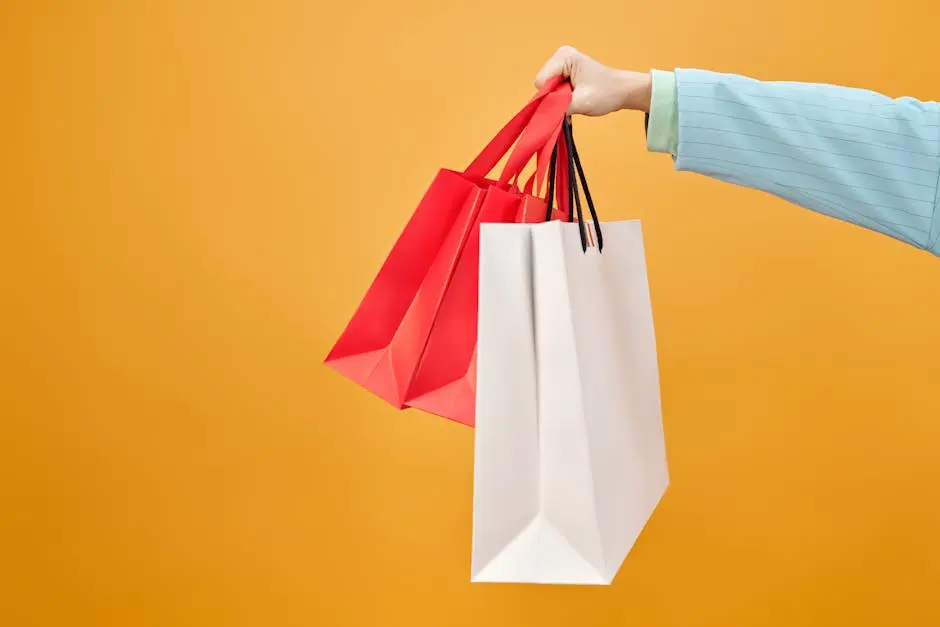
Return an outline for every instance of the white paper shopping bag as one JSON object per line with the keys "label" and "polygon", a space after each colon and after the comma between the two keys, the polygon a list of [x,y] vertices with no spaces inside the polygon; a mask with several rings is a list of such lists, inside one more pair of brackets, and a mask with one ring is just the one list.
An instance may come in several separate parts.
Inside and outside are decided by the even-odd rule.
{"label": "white paper shopping bag", "polygon": [[477,395],[473,512],[472,581],[571,584],[610,584],[664,492],[669,482],[662,425],[656,349],[641,229],[638,221],[602,223],[603,253],[596,248],[596,234],[587,226],[587,251],[583,250],[578,223],[553,222],[533,225],[482,224],[480,258]]}

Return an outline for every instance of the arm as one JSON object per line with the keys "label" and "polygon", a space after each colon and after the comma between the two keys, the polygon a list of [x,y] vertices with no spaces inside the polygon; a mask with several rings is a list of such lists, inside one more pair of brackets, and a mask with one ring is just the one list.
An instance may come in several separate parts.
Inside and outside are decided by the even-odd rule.
{"label": "arm", "polygon": [[879,232],[940,255],[940,212],[936,211],[940,170],[940,105],[906,98],[894,99],[866,90],[804,83],[763,82],[743,77],[696,70],[640,73],[608,69],[571,48],[562,48],[545,67],[537,80],[560,73],[570,78],[575,88],[571,112],[597,116],[620,109],[648,110],[648,145],[651,150],[672,153],[677,169],[700,173],[717,179],[765,191],[812,210]]}
{"label": "arm", "polygon": [[652,151],[672,153],[678,170],[692,171],[732,183],[763,190],[820,213],[880,232],[939,255],[937,212],[937,188],[940,171],[940,106],[907,98],[895,100],[867,90],[801,83],[768,83],[737,76],[693,70],[652,73],[652,95],[648,125],[648,146]]}

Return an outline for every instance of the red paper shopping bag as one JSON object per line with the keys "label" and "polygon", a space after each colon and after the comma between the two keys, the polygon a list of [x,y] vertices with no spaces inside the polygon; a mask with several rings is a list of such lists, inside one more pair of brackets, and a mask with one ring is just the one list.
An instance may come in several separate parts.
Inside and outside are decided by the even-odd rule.
{"label": "red paper shopping bag", "polygon": [[[473,425],[473,365],[476,340],[476,293],[480,222],[528,222],[545,220],[545,202],[511,184],[534,155],[537,159],[536,171],[525,190],[538,194],[551,158],[551,151],[558,141],[560,126],[571,97],[570,85],[556,80],[542,89],[496,136],[465,171],[440,170],[396,242],[352,318],[327,357],[327,364],[398,408],[411,406]],[[485,178],[510,149],[513,149],[498,180]]]}
{"label": "red paper shopping bag", "polygon": [[[517,204],[502,190],[490,188],[484,196],[478,219],[471,228],[469,237],[452,275],[450,284],[440,304],[417,370],[406,395],[406,406],[417,408],[473,426],[475,413],[477,313],[480,224],[487,222],[511,222],[528,223],[545,221],[545,202],[526,193]],[[560,219],[565,215],[558,209],[567,207],[568,185],[567,168],[558,170],[559,203],[552,213],[552,219]],[[564,141],[559,139],[559,162],[565,163],[567,159]],[[537,174],[525,185],[528,193]],[[550,155],[552,146],[548,145],[545,152]]]}

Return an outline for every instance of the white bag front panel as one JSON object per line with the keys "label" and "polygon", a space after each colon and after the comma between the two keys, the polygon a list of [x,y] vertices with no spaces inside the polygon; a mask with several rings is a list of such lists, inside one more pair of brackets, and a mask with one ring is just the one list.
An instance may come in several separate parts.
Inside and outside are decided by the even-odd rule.
{"label": "white bag front panel", "polygon": [[481,236],[480,287],[472,581],[603,584],[610,582],[668,484],[661,419],[655,343],[640,226],[638,221],[602,224],[605,242],[603,255],[593,247],[583,254],[577,225],[558,222],[533,225],[484,224]]}
{"label": "white bag front panel", "polygon": [[568,290],[583,401],[583,414],[588,437],[598,525],[603,545],[608,578],[612,580],[665,491],[669,481],[662,421],[657,353],[640,221],[601,223],[604,240],[603,253],[592,247],[583,253],[577,224],[566,224],[542,230],[535,236],[549,239],[558,234],[564,252]]}

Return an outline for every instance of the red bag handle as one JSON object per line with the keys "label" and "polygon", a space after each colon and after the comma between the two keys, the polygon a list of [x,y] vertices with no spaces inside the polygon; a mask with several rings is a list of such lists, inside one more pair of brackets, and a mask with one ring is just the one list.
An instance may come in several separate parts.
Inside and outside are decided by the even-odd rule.
{"label": "red bag handle", "polygon": [[517,176],[534,155],[538,155],[535,185],[537,194],[541,193],[542,186],[549,163],[552,148],[556,143],[560,133],[561,125],[571,101],[571,85],[564,81],[552,92],[545,96],[522,133],[512,152],[498,182],[505,185],[512,177]]}
{"label": "red bag handle", "polygon": [[[547,207],[546,222],[551,218],[552,206],[552,197],[557,200],[557,211],[568,216],[568,221],[572,221],[574,214],[570,205],[570,173],[566,165],[569,160],[567,144],[564,134],[560,133],[549,156],[550,160],[547,199]],[[529,189],[535,177],[534,173],[526,185]]]}
{"label": "red bag handle", "polygon": [[[537,179],[541,183],[545,179],[544,170],[549,169],[552,150],[556,145],[557,139],[555,141],[548,143],[538,152],[537,165],[536,170],[529,176],[521,190],[525,195],[532,195],[534,190]],[[513,176],[512,185],[515,189],[519,189],[519,178],[522,172],[520,171]],[[559,128],[559,138],[561,135]],[[536,194],[540,194],[540,190]]]}
{"label": "red bag handle", "polygon": [[[530,123],[539,111],[544,100],[566,82],[562,77],[556,77],[547,82],[535,95],[526,106],[511,119],[467,167],[464,172],[469,178],[484,179],[522,135],[527,139],[524,146],[517,145],[511,157],[512,169],[507,165],[500,178],[501,183],[505,184],[518,172],[539,148],[538,141],[541,136],[543,145],[547,137],[545,126],[547,119],[544,113],[539,116],[537,128],[530,132],[526,132]],[[570,85],[567,91],[570,102]],[[522,154],[522,148],[528,155]]]}
{"label": "red bag handle", "polygon": [[[532,195],[534,186],[538,183],[538,187],[534,190],[536,196],[540,196],[542,183],[545,179],[547,169],[550,177],[551,175],[552,155],[557,153],[559,144],[562,143],[561,125],[559,125],[552,140],[544,145],[538,152],[536,172],[535,170],[524,185],[523,192],[527,195]],[[516,182],[521,171],[514,176]]]}

